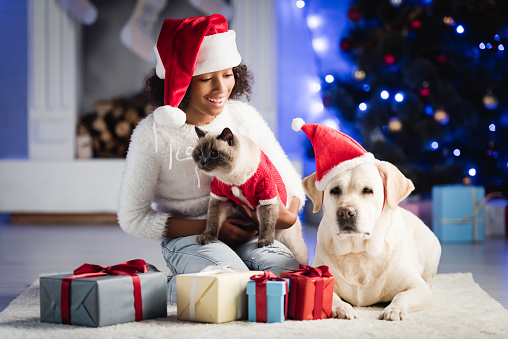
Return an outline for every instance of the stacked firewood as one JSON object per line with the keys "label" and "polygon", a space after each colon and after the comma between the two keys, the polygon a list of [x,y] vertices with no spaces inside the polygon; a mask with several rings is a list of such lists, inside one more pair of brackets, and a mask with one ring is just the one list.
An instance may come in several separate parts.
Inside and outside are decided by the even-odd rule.
{"label": "stacked firewood", "polygon": [[153,110],[142,93],[129,98],[120,97],[110,100],[99,100],[94,103],[94,111],[81,117],[77,127],[76,148],[76,158],[124,158],[126,155],[132,132],[138,122]]}

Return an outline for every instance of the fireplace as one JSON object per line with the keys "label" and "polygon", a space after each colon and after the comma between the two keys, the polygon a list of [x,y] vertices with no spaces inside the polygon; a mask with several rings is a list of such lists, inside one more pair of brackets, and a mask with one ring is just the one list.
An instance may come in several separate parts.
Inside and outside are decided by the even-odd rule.
{"label": "fireplace", "polygon": [[[58,8],[57,1],[28,0],[28,44],[29,79],[28,102],[28,159],[15,159],[0,160],[0,186],[2,190],[0,197],[0,213],[116,213],[117,198],[125,159],[76,159],[76,127],[78,120],[79,95],[80,91],[81,26]],[[255,74],[254,96],[250,102],[262,112],[272,129],[276,131],[277,114],[276,43],[277,33],[275,0],[245,1],[232,0],[235,17],[233,29],[237,32],[239,49],[244,61]],[[248,45],[242,41],[249,41]]]}

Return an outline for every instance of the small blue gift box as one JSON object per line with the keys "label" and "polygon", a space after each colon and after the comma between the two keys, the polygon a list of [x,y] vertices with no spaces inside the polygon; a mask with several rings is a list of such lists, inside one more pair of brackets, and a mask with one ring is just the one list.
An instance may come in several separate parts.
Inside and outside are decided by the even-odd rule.
{"label": "small blue gift box", "polygon": [[444,243],[479,242],[483,241],[484,237],[484,215],[485,191],[484,187],[477,186],[455,185],[441,185],[432,187],[433,219],[432,229],[440,241]]}
{"label": "small blue gift box", "polygon": [[[289,285],[289,279],[284,279],[284,281],[266,281],[266,303],[267,307],[266,322],[269,323],[285,322],[285,296],[288,292],[285,287]],[[250,280],[247,284],[248,306],[248,321],[253,322],[258,321],[256,311],[256,281]]]}

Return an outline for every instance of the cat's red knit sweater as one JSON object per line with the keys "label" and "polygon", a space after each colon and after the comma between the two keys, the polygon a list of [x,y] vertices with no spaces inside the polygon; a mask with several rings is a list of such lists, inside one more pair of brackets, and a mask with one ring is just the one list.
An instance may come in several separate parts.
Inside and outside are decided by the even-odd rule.
{"label": "cat's red knit sweater", "polygon": [[237,204],[249,207],[253,209],[260,205],[273,204],[278,204],[278,195],[285,206],[287,201],[287,192],[283,181],[278,171],[265,153],[261,151],[259,166],[256,171],[246,182],[241,185],[229,185],[222,182],[214,177],[211,184],[211,197],[224,201],[230,199]]}

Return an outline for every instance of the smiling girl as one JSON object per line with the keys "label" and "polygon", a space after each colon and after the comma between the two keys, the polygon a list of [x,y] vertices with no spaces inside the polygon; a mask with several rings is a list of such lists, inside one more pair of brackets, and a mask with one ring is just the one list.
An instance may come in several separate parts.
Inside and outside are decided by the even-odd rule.
{"label": "smiling girl", "polygon": [[[235,32],[227,29],[227,20],[221,15],[164,21],[155,49],[158,60],[155,70],[146,80],[145,88],[151,103],[157,109],[138,124],[132,136],[121,185],[118,209],[119,224],[125,232],[138,236],[162,240],[162,253],[172,274],[168,279],[168,301],[176,302],[176,274],[195,273],[210,265],[226,265],[235,270],[270,270],[277,274],[283,269],[296,269],[300,265],[288,248],[278,241],[271,247],[257,248],[257,232],[249,229],[253,222],[247,217],[228,217],[221,227],[218,241],[203,246],[196,244],[196,236],[205,230],[211,178],[196,169],[191,153],[198,140],[194,126],[198,126],[204,131],[220,131],[228,127],[234,132],[249,137],[264,151],[279,171],[292,199],[287,207],[281,203],[276,228],[302,227],[298,218],[298,210],[302,207],[305,197],[300,177],[290,162],[267,124],[257,110],[249,104],[236,100],[242,98],[249,99],[251,78],[246,66],[240,64],[241,58],[236,47]],[[254,214],[240,211],[252,218]]]}

